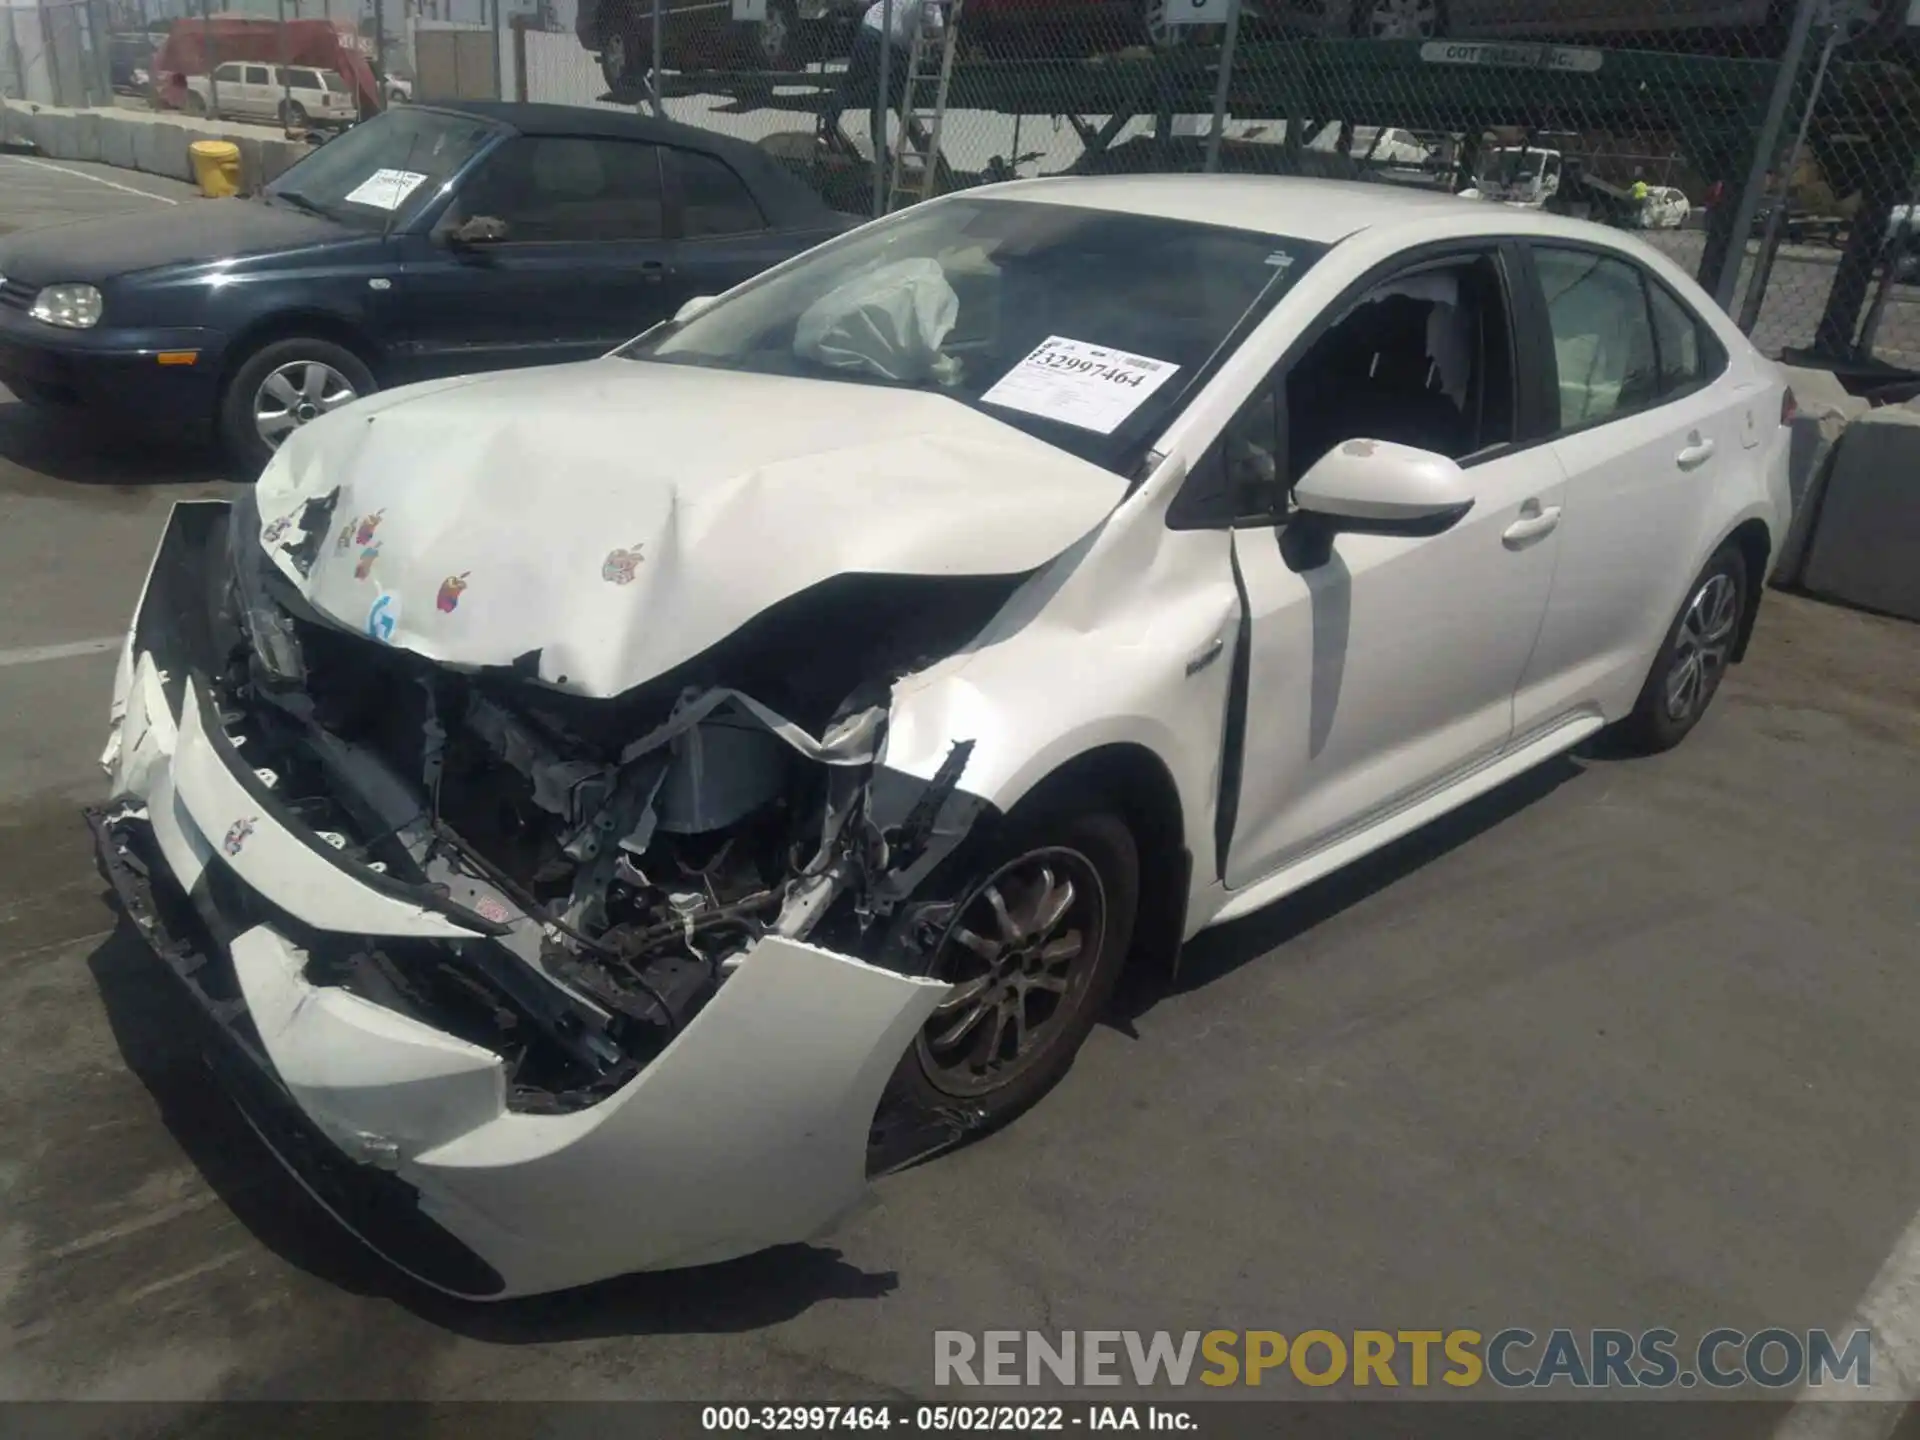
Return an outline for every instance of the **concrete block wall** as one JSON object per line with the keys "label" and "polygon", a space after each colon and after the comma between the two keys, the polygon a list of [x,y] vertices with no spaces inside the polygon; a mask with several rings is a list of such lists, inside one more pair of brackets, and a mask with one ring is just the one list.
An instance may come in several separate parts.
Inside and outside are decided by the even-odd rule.
{"label": "concrete block wall", "polygon": [[29,149],[49,159],[93,161],[190,182],[194,177],[187,147],[197,139],[223,139],[237,144],[241,148],[243,188],[252,190],[264,185],[312,149],[307,143],[290,141],[274,129],[174,115],[130,110],[75,111],[8,101],[0,104],[0,143]]}

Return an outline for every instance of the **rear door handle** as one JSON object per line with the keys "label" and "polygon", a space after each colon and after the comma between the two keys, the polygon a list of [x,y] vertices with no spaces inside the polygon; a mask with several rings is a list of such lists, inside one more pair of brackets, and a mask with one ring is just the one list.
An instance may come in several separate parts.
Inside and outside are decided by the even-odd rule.
{"label": "rear door handle", "polygon": [[1503,532],[1503,540],[1509,547],[1516,548],[1530,541],[1549,534],[1557,527],[1563,508],[1557,505],[1542,509],[1530,501],[1523,508],[1522,515]]}
{"label": "rear door handle", "polygon": [[669,267],[665,262],[654,260],[641,262],[640,267],[643,278],[652,283],[657,283],[663,279],[668,272]]}
{"label": "rear door handle", "polygon": [[1692,470],[1705,463],[1715,453],[1715,443],[1710,439],[1701,439],[1691,436],[1689,443],[1679,451],[1675,458],[1677,466],[1683,470]]}

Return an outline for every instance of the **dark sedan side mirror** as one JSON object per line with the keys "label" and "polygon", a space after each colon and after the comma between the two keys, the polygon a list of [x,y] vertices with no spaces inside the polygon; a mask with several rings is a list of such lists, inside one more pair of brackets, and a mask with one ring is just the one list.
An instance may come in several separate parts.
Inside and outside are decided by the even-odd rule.
{"label": "dark sedan side mirror", "polygon": [[444,232],[448,243],[457,248],[503,242],[507,237],[509,228],[505,221],[491,216],[473,215]]}

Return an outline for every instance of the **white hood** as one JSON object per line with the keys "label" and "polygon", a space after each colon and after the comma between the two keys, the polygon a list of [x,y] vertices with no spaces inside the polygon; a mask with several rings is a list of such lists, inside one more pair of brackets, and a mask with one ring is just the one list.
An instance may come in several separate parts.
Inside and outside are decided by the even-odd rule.
{"label": "white hood", "polygon": [[[1122,479],[936,393],[608,359],[413,387],[369,398],[296,433],[260,479],[257,498],[267,553],[316,608],[348,627],[452,665],[497,667],[539,650],[538,678],[571,692],[614,696],[700,653],[770,606],[838,574],[996,575],[1034,570],[1096,526],[1126,493]],[[282,548],[299,537],[302,508],[337,487],[340,495],[311,573],[302,577]]]}

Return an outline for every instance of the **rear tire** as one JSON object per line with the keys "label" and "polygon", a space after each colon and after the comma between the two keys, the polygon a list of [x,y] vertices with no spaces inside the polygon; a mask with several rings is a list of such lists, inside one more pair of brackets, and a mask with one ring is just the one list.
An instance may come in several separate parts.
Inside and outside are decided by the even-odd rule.
{"label": "rear tire", "polygon": [[1644,755],[1673,749],[1695,727],[1713,699],[1737,645],[1749,602],[1750,580],[1744,555],[1730,542],[1715,553],[1694,583],[1665,637],[1632,713],[1614,728],[1624,746]]}
{"label": "rear tire", "polygon": [[902,1060],[895,1082],[900,1097],[917,1108],[974,1110],[981,1131],[1009,1122],[1059,1082],[1110,1000],[1132,943],[1140,893],[1139,846],[1120,817],[1086,800],[1063,795],[1010,818],[1003,829],[956,858],[952,887],[930,892],[955,896],[959,903],[933,952],[927,973],[956,984]]}
{"label": "rear tire", "polygon": [[284,101],[280,108],[280,117],[283,129],[304,129],[309,127],[310,121],[308,114],[299,102]]}
{"label": "rear tire", "polygon": [[292,384],[301,391],[310,368],[315,381],[310,414],[299,414],[285,425],[279,440],[313,418],[378,389],[374,375],[359,355],[333,342],[307,336],[277,340],[258,349],[235,369],[220,399],[218,421],[220,437],[241,478],[257,477],[279,446],[262,433],[261,412],[281,403],[263,389],[275,375],[300,376]]}

